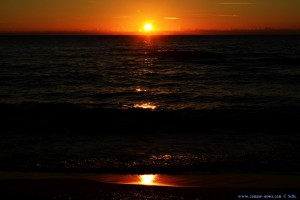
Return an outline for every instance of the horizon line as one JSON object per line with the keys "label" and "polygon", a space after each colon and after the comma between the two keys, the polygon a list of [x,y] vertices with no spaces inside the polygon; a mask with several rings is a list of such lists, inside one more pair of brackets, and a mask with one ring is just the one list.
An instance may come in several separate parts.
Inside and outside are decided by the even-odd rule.
{"label": "horizon line", "polygon": [[109,31],[87,30],[73,30],[69,31],[65,30],[41,31],[0,31],[0,35],[248,35],[267,35],[265,34],[274,35],[282,34],[289,35],[296,35],[300,34],[300,29],[271,29],[266,28],[262,29],[243,29],[221,30],[204,30],[198,29],[194,30],[174,31],[162,31],[149,33],[133,32]]}

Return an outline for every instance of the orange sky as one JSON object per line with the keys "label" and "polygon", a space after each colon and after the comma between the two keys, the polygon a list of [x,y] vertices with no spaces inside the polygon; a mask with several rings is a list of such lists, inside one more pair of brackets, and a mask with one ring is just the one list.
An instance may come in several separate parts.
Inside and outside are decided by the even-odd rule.
{"label": "orange sky", "polygon": [[12,32],[17,31],[21,32],[42,31],[85,31],[113,33],[114,32],[125,33],[129,32],[134,33],[143,32],[142,28],[146,22],[153,24],[154,33],[165,32],[173,32],[182,33],[194,30],[222,30],[243,29],[247,30],[271,28],[272,29],[300,29],[300,0],[0,0],[0,32]]}

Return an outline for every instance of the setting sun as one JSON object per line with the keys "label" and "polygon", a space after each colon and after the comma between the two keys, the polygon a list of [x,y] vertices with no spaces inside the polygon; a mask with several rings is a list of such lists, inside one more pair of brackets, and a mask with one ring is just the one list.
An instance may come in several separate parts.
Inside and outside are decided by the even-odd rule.
{"label": "setting sun", "polygon": [[193,34],[200,35],[213,33],[217,34],[228,33],[238,33],[246,31],[248,33],[278,31],[279,34],[283,31],[300,33],[299,13],[300,1],[294,0],[265,0],[261,3],[262,0],[235,0],[237,1],[207,0],[200,1],[194,0],[184,1],[180,0],[152,1],[140,1],[134,0],[130,1],[118,0],[101,1],[91,0],[87,1],[83,0],[72,1],[68,0],[42,1],[33,0],[29,1],[20,0],[8,1],[0,1],[0,33],[5,34],[25,33],[46,34],[85,34],[126,35],[134,35],[138,34],[155,35],[170,35]]}
{"label": "setting sun", "polygon": [[144,30],[147,31],[152,31],[153,29],[153,28],[152,24],[147,23],[147,24],[144,25]]}

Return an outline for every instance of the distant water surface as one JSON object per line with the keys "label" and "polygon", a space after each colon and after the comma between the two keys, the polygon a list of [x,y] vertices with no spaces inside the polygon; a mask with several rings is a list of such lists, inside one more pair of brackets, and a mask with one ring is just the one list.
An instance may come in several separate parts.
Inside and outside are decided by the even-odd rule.
{"label": "distant water surface", "polygon": [[2,36],[0,40],[0,102],[18,104],[23,102],[46,103],[66,103],[105,108],[122,108],[143,107],[159,110],[195,109],[212,109],[227,108],[258,109],[268,107],[299,106],[300,100],[300,37],[294,36],[16,36],[6,37]]}

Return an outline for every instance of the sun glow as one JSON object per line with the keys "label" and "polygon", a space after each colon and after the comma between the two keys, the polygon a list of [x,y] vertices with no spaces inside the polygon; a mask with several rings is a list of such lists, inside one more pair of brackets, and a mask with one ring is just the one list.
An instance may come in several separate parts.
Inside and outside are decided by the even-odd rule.
{"label": "sun glow", "polygon": [[153,175],[149,174],[147,175],[139,175],[140,183],[140,184],[147,185],[154,185],[155,183],[156,175]]}
{"label": "sun glow", "polygon": [[144,25],[144,30],[147,31],[152,31],[153,29],[153,28],[152,24],[147,23],[147,24]]}

